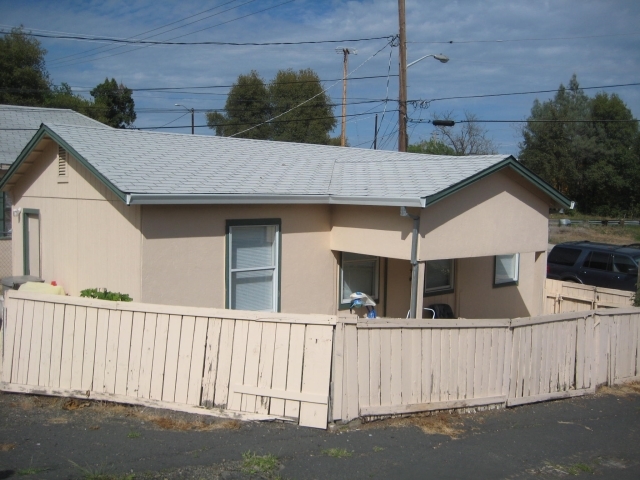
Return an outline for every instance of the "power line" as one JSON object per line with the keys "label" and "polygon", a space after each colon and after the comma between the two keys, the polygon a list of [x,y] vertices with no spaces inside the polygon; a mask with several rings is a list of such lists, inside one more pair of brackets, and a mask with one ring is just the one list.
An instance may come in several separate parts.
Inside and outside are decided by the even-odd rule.
{"label": "power line", "polygon": [[443,41],[426,41],[422,42],[418,41],[407,42],[407,43],[418,44],[459,44],[482,43],[498,43],[519,42],[542,41],[569,40],[575,40],[597,38],[631,36],[640,35],[640,32],[635,32],[631,33],[614,34],[600,35],[577,36],[573,37],[559,37],[537,38],[509,39],[475,40],[461,40],[457,41],[453,40]]}
{"label": "power line", "polygon": [[[227,2],[205,10],[193,15],[191,15],[175,21],[138,34],[139,36],[144,35],[184,21],[189,19],[219,8],[231,3],[233,3],[238,0],[232,0]],[[74,54],[60,57],[51,61],[58,61],[67,58],[82,55],[82,54],[97,50],[106,49],[106,45],[101,47],[98,47]],[[63,32],[50,32],[53,33],[68,35],[76,35],[71,33]],[[145,38],[150,38],[156,35],[153,35]],[[128,37],[129,40],[135,37]],[[205,17],[203,20],[210,17]],[[158,34],[167,32],[162,32]]]}
{"label": "power line", "polygon": [[[296,0],[288,0],[279,4],[260,10],[223,22],[195,31],[174,37],[167,40],[173,40],[180,38],[223,25],[255,15],[266,11],[271,10],[289,3],[291,3]],[[97,60],[111,57],[133,52],[141,49],[148,48],[153,45],[147,45],[122,52],[95,58],[92,60]],[[66,66],[71,66],[86,62],[84,60],[80,62],[72,63],[67,63]],[[60,64],[56,66],[62,65]]]}
{"label": "power line", "polygon": [[[124,45],[166,45],[189,46],[206,45],[229,46],[271,46],[294,45],[325,44],[372,41],[386,39],[391,39],[393,35],[352,39],[330,40],[307,41],[285,42],[229,42],[211,41],[189,42],[177,42],[157,40],[157,41],[129,39],[121,39],[113,37],[98,37],[78,35],[72,34],[58,35],[25,33],[25,35],[42,38],[65,39],[76,40],[109,42]],[[0,33],[4,34],[11,33],[5,30],[0,30]],[[91,50],[95,50],[102,47],[100,47]]]}
{"label": "power line", "polygon": [[[459,99],[479,98],[496,97],[504,96],[525,95],[543,93],[551,93],[558,92],[558,88],[555,89],[519,92],[488,94],[461,96],[444,97],[425,100],[409,100],[408,103],[411,103],[415,106],[422,106],[431,102],[436,101]],[[640,85],[640,81],[636,83],[619,84],[585,87],[578,87],[582,90],[626,87],[631,86],[636,86]]]}

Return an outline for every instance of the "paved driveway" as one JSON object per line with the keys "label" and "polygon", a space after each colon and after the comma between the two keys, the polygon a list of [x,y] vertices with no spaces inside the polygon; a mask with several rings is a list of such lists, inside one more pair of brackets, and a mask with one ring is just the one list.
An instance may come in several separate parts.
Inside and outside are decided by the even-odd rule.
{"label": "paved driveway", "polygon": [[302,428],[286,424],[252,424],[206,419],[164,411],[0,393],[0,478],[172,479],[249,478],[316,479],[398,478],[417,479],[532,479],[586,477],[629,479],[640,479],[640,385],[602,392],[594,396],[471,414],[397,419],[324,431]]}

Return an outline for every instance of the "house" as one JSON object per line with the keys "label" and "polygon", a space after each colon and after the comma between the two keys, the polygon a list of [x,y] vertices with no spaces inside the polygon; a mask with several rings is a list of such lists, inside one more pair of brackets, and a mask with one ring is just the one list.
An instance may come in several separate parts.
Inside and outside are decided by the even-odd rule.
{"label": "house", "polygon": [[[82,125],[106,128],[112,128],[71,110],[33,107],[27,107],[11,105],[0,105],[0,178],[2,178],[43,122],[59,123],[75,125]],[[0,278],[11,275],[12,270],[11,261],[11,199],[4,193],[1,199],[0,209],[2,221],[0,225]]]}
{"label": "house", "polygon": [[378,316],[405,318],[409,309],[419,313],[429,304],[450,304],[456,316],[471,318],[512,317],[542,314],[549,207],[569,207],[571,202],[508,155],[454,157],[218,137],[158,133],[46,123],[41,126],[0,184],[14,198],[14,274],[39,274],[48,281],[55,280],[74,296],[86,288],[103,287],[130,295],[139,302],[298,313],[333,314],[348,307],[349,293],[361,290],[376,299]]}

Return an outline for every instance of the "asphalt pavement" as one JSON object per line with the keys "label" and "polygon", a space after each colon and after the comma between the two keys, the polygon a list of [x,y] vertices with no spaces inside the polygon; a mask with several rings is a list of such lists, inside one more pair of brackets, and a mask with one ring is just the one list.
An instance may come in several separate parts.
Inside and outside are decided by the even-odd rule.
{"label": "asphalt pavement", "polygon": [[218,420],[165,411],[62,399],[0,393],[0,478],[125,480],[140,479],[361,479],[375,478],[394,479],[533,479],[586,477],[609,479],[640,479],[640,385],[601,390],[597,395],[484,412],[387,420],[363,424],[358,422],[324,431],[280,423],[250,423]]}

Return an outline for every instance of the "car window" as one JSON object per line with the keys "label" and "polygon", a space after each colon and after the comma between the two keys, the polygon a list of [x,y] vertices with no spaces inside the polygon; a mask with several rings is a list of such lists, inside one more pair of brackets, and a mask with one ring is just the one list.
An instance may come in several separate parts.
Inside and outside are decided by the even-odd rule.
{"label": "car window", "polygon": [[614,272],[624,273],[626,274],[633,273],[637,273],[637,267],[631,258],[625,255],[614,255],[613,262],[613,268]]}
{"label": "car window", "polygon": [[552,250],[548,258],[548,262],[551,263],[561,265],[570,266],[574,265],[580,254],[582,250],[579,249],[555,246]]}
{"label": "car window", "polygon": [[611,255],[607,253],[597,252],[591,252],[587,258],[584,263],[584,267],[600,270],[607,271],[611,270],[609,263],[609,259]]}

